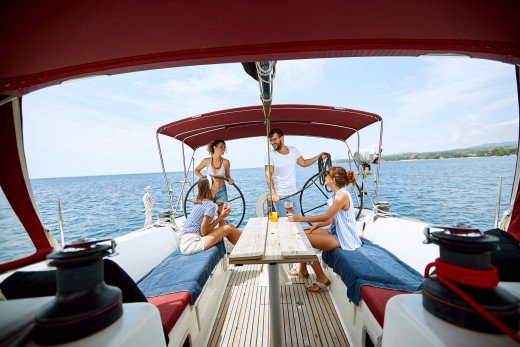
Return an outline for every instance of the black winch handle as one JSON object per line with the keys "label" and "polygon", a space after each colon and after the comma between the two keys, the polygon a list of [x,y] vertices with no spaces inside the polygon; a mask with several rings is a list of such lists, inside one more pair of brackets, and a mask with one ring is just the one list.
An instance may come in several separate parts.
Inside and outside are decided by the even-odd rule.
{"label": "black winch handle", "polygon": [[106,256],[111,257],[117,255],[116,248],[117,244],[115,240],[113,239],[102,239],[100,240],[95,240],[72,244],[68,244],[63,247],[64,249],[71,248],[76,248],[87,249],[91,248],[96,245],[101,243],[110,242],[110,247],[108,251],[111,252]]}
{"label": "black winch handle", "polygon": [[440,229],[445,232],[447,231],[453,235],[466,236],[472,234],[479,234],[475,236],[481,236],[483,235],[480,229],[473,228],[459,227],[450,226],[436,225],[428,225],[424,228],[423,232],[426,238],[423,242],[423,244],[428,244],[433,242],[433,237],[431,234],[430,229]]}

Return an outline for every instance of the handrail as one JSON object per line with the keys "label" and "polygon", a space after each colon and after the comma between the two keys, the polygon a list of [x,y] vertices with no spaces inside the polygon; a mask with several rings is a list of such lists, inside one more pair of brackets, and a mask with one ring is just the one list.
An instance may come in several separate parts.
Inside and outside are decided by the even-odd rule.
{"label": "handrail", "polygon": [[170,207],[173,211],[173,198],[171,194],[170,185],[166,172],[161,148],[160,144],[159,135],[157,132],[156,137],[160,160],[164,178],[166,186],[168,193],[168,200],[170,204]]}
{"label": "handrail", "polygon": [[496,202],[495,216],[494,223],[494,228],[497,228],[498,226],[499,218],[500,206],[501,198],[502,180],[502,176],[499,176],[498,187],[497,197]]}
{"label": "handrail", "polygon": [[61,209],[60,198],[58,195],[57,203],[58,223],[58,225],[60,233],[60,245],[62,250],[64,249],[65,245],[64,231],[63,226]]}

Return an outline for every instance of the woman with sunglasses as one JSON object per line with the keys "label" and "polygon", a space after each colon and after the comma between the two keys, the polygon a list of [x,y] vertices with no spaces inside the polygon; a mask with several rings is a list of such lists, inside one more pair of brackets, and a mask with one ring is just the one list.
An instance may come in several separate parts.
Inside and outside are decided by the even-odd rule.
{"label": "woman with sunglasses", "polygon": [[[313,248],[329,251],[339,247],[345,250],[355,250],[362,244],[357,232],[357,227],[351,194],[346,190],[349,184],[355,185],[356,181],[354,172],[350,170],[346,170],[342,167],[335,166],[330,168],[327,172],[325,179],[325,185],[332,189],[333,195],[329,202],[330,207],[324,214],[313,216],[301,216],[293,214],[288,215],[289,220],[295,222],[315,222],[317,223],[304,230]],[[316,274],[316,281],[312,286],[307,288],[308,291],[314,292],[325,291],[330,284],[330,280],[326,276],[319,262],[313,262],[311,265]],[[298,269],[293,269],[288,274],[292,276],[308,277],[309,275],[307,270],[306,263],[301,263]],[[332,225],[329,230],[323,228],[331,223]]]}

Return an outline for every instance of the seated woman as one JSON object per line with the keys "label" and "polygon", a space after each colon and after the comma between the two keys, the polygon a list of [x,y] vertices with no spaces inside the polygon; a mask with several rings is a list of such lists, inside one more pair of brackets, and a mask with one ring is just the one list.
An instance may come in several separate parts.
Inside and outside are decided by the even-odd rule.
{"label": "seated woman", "polygon": [[[230,161],[221,156],[226,152],[226,143],[222,140],[218,139],[211,142],[207,146],[207,150],[210,155],[208,158],[204,158],[194,170],[194,174],[199,177],[203,177],[201,170],[206,168],[208,175],[226,177],[230,185],[234,184],[234,180],[230,177]],[[227,189],[224,180],[220,179],[216,179],[220,186],[219,190],[214,196],[214,201],[218,203],[227,202],[228,200]]]}
{"label": "seated woman", "polygon": [[212,200],[219,189],[219,182],[210,176],[199,178],[198,185],[198,194],[194,206],[181,231],[180,250],[183,255],[190,255],[198,253],[208,249],[216,244],[225,237],[234,245],[238,240],[240,236],[240,231],[230,224],[224,224],[224,221],[231,211],[229,207],[222,210],[221,214],[213,221],[217,209],[217,205]]}
{"label": "seated woman", "polygon": [[[353,171],[348,171],[341,167],[330,167],[325,178],[325,185],[329,187],[333,192],[332,203],[328,210],[322,215],[312,216],[301,216],[293,214],[288,215],[288,220],[296,222],[319,222],[304,230],[311,244],[315,248],[327,251],[340,247],[345,250],[354,250],[362,245],[356,229],[356,222],[351,194],[346,189],[349,183],[355,185],[356,179]],[[330,284],[330,280],[326,276],[319,262],[312,262],[311,265],[316,274],[316,281],[312,286],[307,288],[308,291],[314,292],[325,291]],[[298,269],[290,270],[288,275],[295,276],[309,277],[308,273],[306,263],[301,263]],[[322,227],[331,224],[331,220],[335,222],[330,231]]]}

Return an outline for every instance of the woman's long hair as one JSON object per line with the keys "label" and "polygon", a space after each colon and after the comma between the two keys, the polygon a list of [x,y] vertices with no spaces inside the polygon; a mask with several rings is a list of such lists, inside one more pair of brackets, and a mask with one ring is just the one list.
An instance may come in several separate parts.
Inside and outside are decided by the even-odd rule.
{"label": "woman's long hair", "polygon": [[224,140],[218,139],[216,140],[214,140],[207,145],[207,150],[210,155],[213,155],[214,153],[214,147],[218,146],[221,143],[225,144]]}
{"label": "woman's long hair", "polygon": [[351,170],[345,170],[345,168],[337,166],[333,166],[326,172],[329,176],[334,178],[336,185],[340,188],[342,188],[349,184],[355,185],[356,183],[356,178],[354,172]]}
{"label": "woman's long hair", "polygon": [[198,195],[195,201],[195,204],[200,204],[204,198],[205,199],[212,200],[213,198],[211,191],[210,183],[209,182],[207,177],[200,177],[198,181]]}

